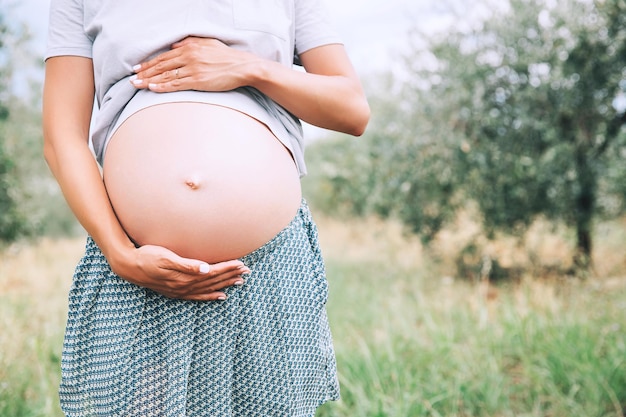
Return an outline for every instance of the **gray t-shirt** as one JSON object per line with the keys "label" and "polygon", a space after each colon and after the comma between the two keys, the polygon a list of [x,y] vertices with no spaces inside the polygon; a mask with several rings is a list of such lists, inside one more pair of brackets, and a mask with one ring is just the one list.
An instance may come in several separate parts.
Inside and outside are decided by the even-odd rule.
{"label": "gray t-shirt", "polygon": [[333,29],[321,0],[188,0],[166,1],[142,0],[115,1],[101,0],[52,0],[46,58],[67,55],[89,57],[93,62],[98,110],[92,127],[91,138],[98,162],[102,163],[107,142],[117,126],[135,111],[158,103],[180,101],[195,101],[225,105],[246,113],[266,124],[293,155],[301,176],[306,173],[303,156],[304,146],[300,121],[283,108],[255,89],[245,87],[226,93],[190,91],[171,93],[156,93],[145,90],[136,90],[129,81],[133,66],[169,49],[172,44],[188,36],[210,37],[218,39],[234,48],[251,52],[262,57],[291,67],[298,54],[318,46],[340,42],[337,32]]}

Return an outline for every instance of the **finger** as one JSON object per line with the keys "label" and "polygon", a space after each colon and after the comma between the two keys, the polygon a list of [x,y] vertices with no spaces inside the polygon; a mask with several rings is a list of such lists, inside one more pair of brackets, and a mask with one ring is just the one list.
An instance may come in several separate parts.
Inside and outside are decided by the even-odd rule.
{"label": "finger", "polygon": [[181,257],[173,252],[170,257],[164,260],[159,266],[162,269],[176,272],[188,275],[207,275],[212,272],[213,267],[208,263],[200,260]]}
{"label": "finger", "polygon": [[166,282],[162,282],[162,286],[156,290],[166,296],[171,298],[191,300],[213,300],[220,299],[220,294],[225,295],[221,292],[224,288],[245,285],[245,280],[241,275],[225,274],[221,274],[215,277],[204,277],[204,279],[196,275],[196,276],[179,273],[178,277],[174,280]]}
{"label": "finger", "polygon": [[[204,281],[191,284],[186,288],[186,294],[185,299],[202,300],[220,300],[225,299],[225,294],[221,292],[224,288],[244,286],[245,280],[243,276],[230,274],[222,274]],[[224,298],[221,297],[223,294]]]}
{"label": "finger", "polygon": [[154,77],[149,80],[149,84],[181,84],[175,82],[179,80],[186,77],[183,74],[184,71],[182,67],[178,67],[174,69],[166,71],[163,73]]}
{"label": "finger", "polygon": [[227,295],[224,293],[220,291],[216,291],[208,294],[201,294],[190,296],[185,298],[186,300],[195,301],[214,301],[219,302],[224,301],[227,299]]}
{"label": "finger", "polygon": [[154,77],[148,80],[143,80],[142,85],[154,92],[170,92],[190,89],[189,88],[186,83],[187,81],[187,77],[181,77],[180,73],[180,69],[178,69],[165,72],[160,76]]}
{"label": "finger", "polygon": [[150,69],[141,73],[137,74],[137,78],[141,79],[150,83],[166,83],[175,81],[186,77],[187,71],[183,69],[184,64],[175,64],[173,62],[158,68]]}
{"label": "finger", "polygon": [[213,275],[217,275],[224,274],[230,272],[242,274],[250,273],[250,269],[240,260],[232,260],[228,261],[216,263],[211,265]]}
{"label": "finger", "polygon": [[244,274],[250,272],[249,268],[247,268],[241,260],[234,260],[212,264],[200,260],[182,257],[173,253],[167,261],[162,267],[162,268],[190,275],[195,275],[216,276],[228,273]]}
{"label": "finger", "polygon": [[184,85],[182,79],[186,78],[181,67],[174,68],[176,69],[166,71],[161,74],[150,77],[146,77],[146,72],[134,75],[130,77],[130,82],[137,88],[148,88],[154,91],[160,92],[167,91],[175,91],[184,89]]}
{"label": "finger", "polygon": [[210,43],[215,40],[214,38],[210,38],[193,36],[189,36],[177,42],[173,44],[172,45],[173,50],[174,49],[189,45],[195,44]]}
{"label": "finger", "polygon": [[132,68],[135,73],[138,74],[146,71],[150,69],[158,66],[174,58],[175,54],[177,55],[178,51],[170,50],[160,54],[153,58],[147,61],[139,63]]}
{"label": "finger", "polygon": [[189,36],[177,42],[171,45],[173,49],[181,47],[197,41],[199,38],[197,37]]}
{"label": "finger", "polygon": [[230,268],[225,270],[223,269],[217,270],[214,263],[212,266],[212,270],[204,280],[197,279],[193,282],[188,284],[188,289],[190,293],[206,293],[220,290],[227,287],[244,285],[245,281],[244,275],[249,274],[250,270],[247,266],[242,265],[234,269]]}
{"label": "finger", "polygon": [[202,263],[198,265],[198,271],[196,271],[200,274],[207,274],[211,271],[211,267],[210,264],[206,263]]}
{"label": "finger", "polygon": [[202,282],[198,282],[191,285],[187,288],[186,294],[191,297],[197,297],[195,296],[203,297],[207,295],[222,291],[224,289],[230,287],[239,287],[245,285],[245,279],[241,276],[234,276],[227,279],[216,282],[213,280],[209,280]]}
{"label": "finger", "polygon": [[179,49],[186,46],[192,47],[199,46],[199,47],[204,46],[214,47],[218,46],[223,47],[228,45],[222,41],[218,39],[212,38],[196,37],[190,36],[180,41],[175,43],[171,46],[173,50]]}
{"label": "finger", "polygon": [[138,64],[133,67],[133,71],[141,78],[148,78],[163,74],[167,71],[171,71],[184,65],[181,59],[181,50],[169,50],[148,61]]}
{"label": "finger", "polygon": [[230,271],[230,272],[214,276],[210,276],[203,280],[198,280],[190,286],[199,288],[203,287],[207,289],[217,290],[223,288],[227,286],[236,285],[241,285],[245,282],[244,278],[242,274],[236,271]]}
{"label": "finger", "polygon": [[245,279],[242,274],[235,272],[230,272],[228,273],[206,277],[203,279],[195,279],[187,284],[188,293],[206,293],[220,290],[227,287],[234,286],[240,286],[245,283]]}

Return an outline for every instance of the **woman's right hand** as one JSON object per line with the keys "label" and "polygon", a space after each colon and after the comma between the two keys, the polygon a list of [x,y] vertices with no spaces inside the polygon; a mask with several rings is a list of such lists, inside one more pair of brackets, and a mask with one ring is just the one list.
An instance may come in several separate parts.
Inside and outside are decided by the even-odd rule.
{"label": "woman's right hand", "polygon": [[226,294],[222,290],[227,287],[245,284],[243,275],[250,273],[250,269],[238,260],[234,260],[212,264],[207,263],[199,260],[184,258],[161,246],[147,245],[133,249],[125,261],[121,262],[109,261],[114,271],[124,279],[137,285],[150,289],[167,297],[171,298],[200,301],[226,300]]}
{"label": "woman's right hand", "polygon": [[121,226],[112,208],[97,164],[89,147],[89,129],[95,90],[92,59],[86,57],[68,56],[60,56],[47,59],[43,99],[44,154],[51,171],[57,180],[70,207],[81,224],[103,252],[114,272],[130,282],[153,290],[168,297],[191,300],[220,300],[225,298],[224,288],[244,282],[242,276],[251,271],[241,262],[236,260],[213,264],[205,273],[206,263],[198,260],[185,259],[162,247],[152,246],[135,247]]}
{"label": "woman's right hand", "polygon": [[[164,248],[152,246],[134,247],[119,222],[112,207],[98,166],[89,147],[89,130],[94,100],[95,86],[92,59],[84,56],[65,55],[52,57],[46,61],[43,102],[44,155],[70,207],[81,224],[98,245],[116,273],[129,281],[153,290],[168,297],[192,300],[220,300],[227,295],[220,290],[243,281],[241,275],[250,272],[239,260],[214,264],[209,272],[201,272],[202,261],[183,258]],[[333,44],[310,49],[299,56],[307,72],[295,71],[278,63],[265,61],[258,73],[254,72],[246,84],[258,89],[298,117],[315,125],[360,136],[369,118],[369,107],[357,76],[348,59],[342,45]],[[177,45],[166,57],[200,46],[209,46],[218,55],[238,61],[242,55],[210,40],[191,39]],[[170,71],[182,64],[174,61],[177,66],[165,68]],[[141,65],[138,74],[148,70]],[[145,87],[140,81],[137,88]],[[326,94],[330,91],[340,93]]]}

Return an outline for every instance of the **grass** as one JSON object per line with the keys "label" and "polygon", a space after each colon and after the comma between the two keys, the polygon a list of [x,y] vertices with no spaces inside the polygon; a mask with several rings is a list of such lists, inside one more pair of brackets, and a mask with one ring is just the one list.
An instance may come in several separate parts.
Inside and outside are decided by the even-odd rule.
{"label": "grass", "polygon": [[56,396],[58,386],[60,359],[66,309],[67,292],[69,288],[71,274],[80,254],[82,243],[76,240],[59,241],[43,240],[33,247],[13,247],[0,255],[0,417],[40,417],[62,416]]}
{"label": "grass", "polygon": [[[343,401],[326,405],[319,411],[319,417],[340,416],[581,416],[623,416],[626,406],[626,276],[605,275],[589,281],[524,276],[520,281],[493,286],[488,283],[454,279],[442,264],[432,265],[418,242],[399,238],[399,230],[388,223],[370,222],[361,226],[362,233],[341,226],[338,222],[325,220],[320,223],[331,283],[329,311],[335,336]],[[606,235],[596,250],[605,272],[624,272],[626,232],[622,222],[599,228]],[[537,230],[526,241],[529,251],[539,247],[546,257],[545,241],[551,242],[549,249],[562,248],[558,253],[551,253],[547,262],[567,263],[568,245],[559,243],[555,236],[540,238]],[[436,242],[438,257],[453,252],[450,246],[459,245],[459,236],[451,231],[446,241]],[[515,246],[501,241],[495,248],[485,247],[486,251],[505,253],[514,252]]]}
{"label": "grass", "polygon": [[[528,277],[495,286],[483,281],[456,280],[447,258],[460,238],[452,232],[434,246],[438,254],[427,253],[418,242],[403,237],[396,225],[371,221],[359,224],[320,219],[320,232],[327,263],[331,292],[328,308],[335,341],[343,400],[320,407],[317,417],[455,416],[532,417],[623,417],[626,406],[626,258],[622,251],[626,244],[624,221],[601,227],[595,259],[602,259],[599,277],[585,281],[569,279]],[[82,249],[83,240],[41,241],[31,247],[15,247],[0,254],[0,416],[62,416],[57,404],[58,373],[69,278]],[[567,246],[554,243],[555,236],[536,237],[525,244],[536,245],[541,255],[548,251],[540,247],[550,240],[549,249],[565,248],[550,257],[566,259]],[[485,250],[514,253],[506,243]],[[430,259],[441,259],[436,265]]]}
{"label": "grass", "polygon": [[341,381],[344,389],[343,402],[325,407],[324,416],[621,416],[626,405],[626,352],[624,287],[610,292],[579,287],[556,294],[552,284],[523,283],[500,291],[496,299],[486,299],[480,290],[470,285],[457,283],[427,290],[405,285],[389,286],[374,279],[358,279],[359,270],[341,276],[346,289],[356,286],[369,287],[370,294],[346,292],[333,287],[335,295],[349,294],[356,297],[350,303],[357,312],[367,309],[366,314],[342,316],[346,301],[331,300],[331,310],[336,338],[340,341],[337,348]]}

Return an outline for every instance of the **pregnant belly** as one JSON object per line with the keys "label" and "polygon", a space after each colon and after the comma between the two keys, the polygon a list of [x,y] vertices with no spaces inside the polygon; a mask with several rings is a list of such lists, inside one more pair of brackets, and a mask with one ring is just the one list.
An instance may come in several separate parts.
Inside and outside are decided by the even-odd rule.
{"label": "pregnant belly", "polygon": [[271,239],[293,219],[300,204],[301,196],[299,177],[290,153],[262,123],[240,112],[224,107],[201,103],[168,103],[154,106],[139,111],[126,120],[115,133],[107,147],[103,170],[104,180],[111,203],[121,224],[130,237],[139,245],[160,245],[172,250],[181,256],[215,262],[239,258],[258,248]]}

